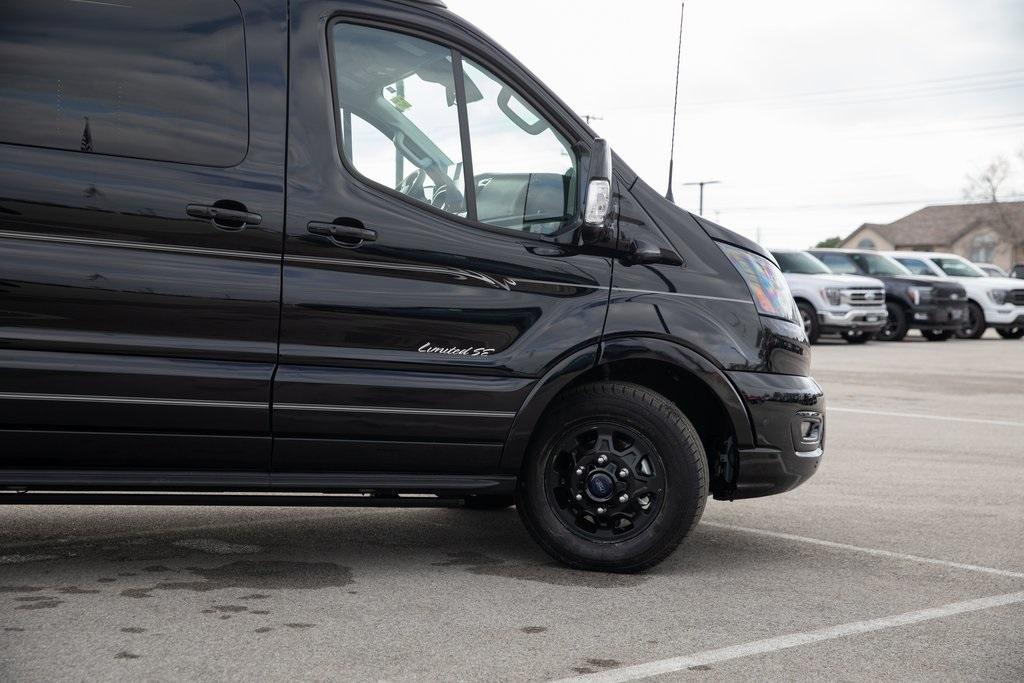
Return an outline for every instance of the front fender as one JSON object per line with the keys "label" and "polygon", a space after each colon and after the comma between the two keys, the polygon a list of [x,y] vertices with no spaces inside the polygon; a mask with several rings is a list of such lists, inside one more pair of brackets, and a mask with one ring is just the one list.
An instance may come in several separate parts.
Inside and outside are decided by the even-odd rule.
{"label": "front fender", "polygon": [[697,351],[672,341],[649,337],[617,337],[579,351],[560,362],[538,381],[516,416],[501,457],[500,466],[502,472],[514,473],[519,471],[534,432],[551,402],[567,387],[589,372],[599,373],[601,367],[617,362],[633,360],[650,360],[668,363],[688,373],[704,383],[719,400],[730,418],[738,447],[754,447],[756,443],[749,414],[740,394],[722,369]]}

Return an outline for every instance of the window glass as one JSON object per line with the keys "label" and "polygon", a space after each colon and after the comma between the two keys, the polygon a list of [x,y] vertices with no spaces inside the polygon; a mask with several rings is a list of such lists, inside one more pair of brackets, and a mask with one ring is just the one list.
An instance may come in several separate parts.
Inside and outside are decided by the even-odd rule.
{"label": "window glass", "polygon": [[964,259],[952,257],[935,257],[931,259],[945,274],[954,277],[985,277],[985,274],[975,266]]}
{"label": "window glass", "polygon": [[4,0],[0,5],[0,142],[212,166],[233,166],[244,158],[248,142],[248,107],[243,22],[234,0],[105,0],[101,2],[74,2],[67,0]]}
{"label": "window glass", "polygon": [[847,253],[843,253],[831,252],[816,254],[824,264],[835,274],[860,274],[860,269]]}
{"label": "window glass", "polygon": [[918,275],[934,275],[930,267],[924,262],[922,260],[909,258],[896,257],[896,260],[908,269],[912,273]]}
{"label": "window glass", "polygon": [[853,260],[858,264],[863,272],[868,275],[895,276],[905,275],[910,274],[908,270],[896,261],[884,255],[867,253],[857,253],[852,255]]}
{"label": "window glass", "polygon": [[798,274],[831,274],[831,270],[827,266],[814,256],[805,252],[772,252],[778,262],[783,273]]}
{"label": "window glass", "polygon": [[465,58],[463,65],[466,84],[468,118],[476,195],[478,220],[496,226],[539,234],[556,233],[575,212],[576,160],[570,146],[543,118],[489,71]]}
{"label": "window glass", "polygon": [[467,215],[462,168],[462,151],[452,56],[451,51],[436,44],[394,32],[342,23],[333,27],[333,41],[343,154],[361,175],[398,191],[410,198],[463,217]]}

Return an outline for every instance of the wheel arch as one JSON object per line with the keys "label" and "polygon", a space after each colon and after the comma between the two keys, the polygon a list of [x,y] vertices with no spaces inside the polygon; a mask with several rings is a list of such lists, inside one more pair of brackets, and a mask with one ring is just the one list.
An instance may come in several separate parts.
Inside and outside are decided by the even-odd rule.
{"label": "wheel arch", "polygon": [[608,340],[568,358],[553,369],[538,383],[517,415],[502,454],[501,469],[506,472],[518,472],[530,447],[534,432],[551,404],[566,391],[585,383],[609,379],[633,382],[657,392],[675,403],[694,424],[708,453],[713,480],[716,469],[715,460],[723,453],[714,452],[724,445],[732,452],[738,447],[755,446],[755,438],[748,411],[740,394],[721,368],[696,350],[671,340],[647,337],[623,337]]}

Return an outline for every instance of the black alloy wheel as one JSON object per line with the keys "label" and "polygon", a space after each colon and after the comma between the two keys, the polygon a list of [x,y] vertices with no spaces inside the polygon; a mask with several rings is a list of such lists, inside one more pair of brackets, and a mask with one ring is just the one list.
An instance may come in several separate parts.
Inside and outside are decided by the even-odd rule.
{"label": "black alloy wheel", "polygon": [[1024,327],[1013,327],[1011,328],[998,328],[997,332],[1003,339],[1014,340],[1024,338]]}
{"label": "black alloy wheel", "polygon": [[949,330],[922,330],[922,334],[927,341],[936,342],[943,342],[948,340],[954,336],[954,332]]}
{"label": "black alloy wheel", "polygon": [[524,464],[517,497],[517,510],[534,539],[553,557],[573,567],[601,571],[633,572],[652,566],[668,556],[700,519],[708,493],[708,462],[697,431],[676,405],[661,395],[639,385],[608,381],[581,386],[566,393],[550,408]]}
{"label": "black alloy wheel", "polygon": [[884,341],[900,341],[904,339],[909,330],[906,312],[901,306],[893,302],[887,302],[888,319],[885,325],[877,334],[877,339]]}
{"label": "black alloy wheel", "polygon": [[983,310],[977,303],[968,302],[968,320],[962,328],[956,331],[956,336],[961,339],[978,339],[983,336],[987,328]]}

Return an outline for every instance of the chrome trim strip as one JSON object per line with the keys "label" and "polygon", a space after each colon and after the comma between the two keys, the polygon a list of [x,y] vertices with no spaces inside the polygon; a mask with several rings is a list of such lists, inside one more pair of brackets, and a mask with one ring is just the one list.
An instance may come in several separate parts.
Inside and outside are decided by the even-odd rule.
{"label": "chrome trim strip", "polygon": [[256,252],[226,250],[181,246],[139,243],[115,240],[71,237],[50,235],[41,235],[10,231],[0,231],[0,238],[34,241],[64,243],[85,246],[97,246],[138,250],[240,258],[273,261],[281,261],[281,255]]}
{"label": "chrome trim strip", "polygon": [[754,306],[753,301],[749,300],[704,295],[674,292],[634,289],[627,288],[613,287],[613,291],[631,292],[635,293],[656,294],[681,297],[731,302],[745,304]]}
{"label": "chrome trim strip", "polygon": [[0,400],[50,401],[148,405],[169,405],[195,407],[223,407],[230,408],[263,409],[269,408],[269,403],[232,401],[195,400],[187,399],[167,399],[136,397],[73,395],[30,393],[0,392]]}
{"label": "chrome trim strip", "polygon": [[464,410],[423,409],[415,408],[333,405],[282,403],[275,403],[272,408],[283,410],[307,411],[342,412],[373,414],[394,414],[417,415],[487,417],[511,419],[517,416],[515,412]]}
{"label": "chrome trim strip", "polygon": [[795,451],[796,456],[803,458],[820,458],[823,454],[823,449],[820,447],[813,451],[805,452]]}

